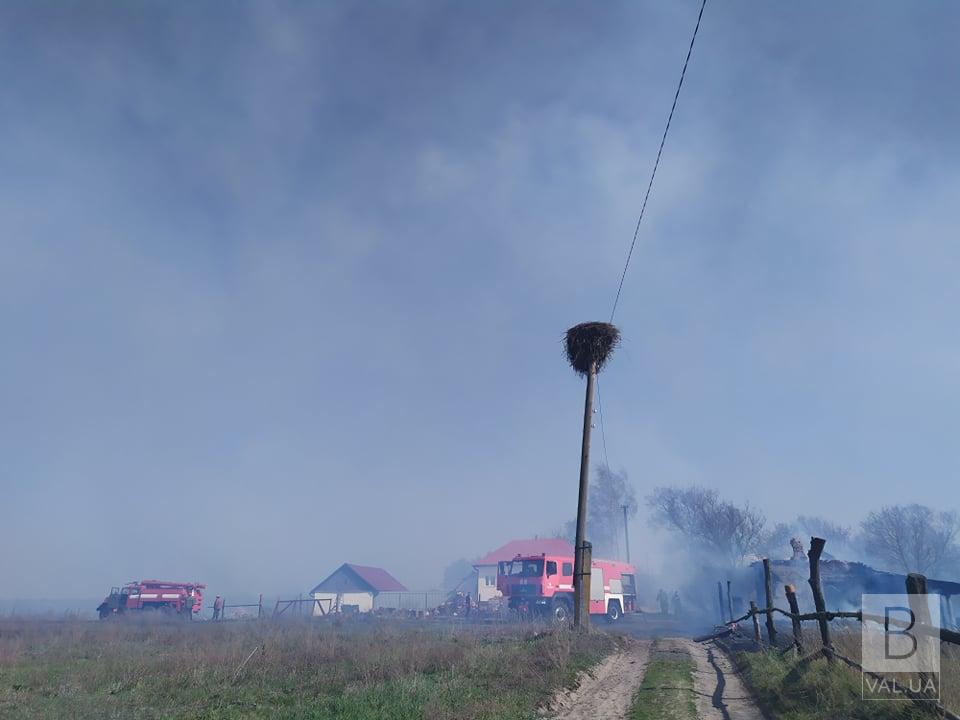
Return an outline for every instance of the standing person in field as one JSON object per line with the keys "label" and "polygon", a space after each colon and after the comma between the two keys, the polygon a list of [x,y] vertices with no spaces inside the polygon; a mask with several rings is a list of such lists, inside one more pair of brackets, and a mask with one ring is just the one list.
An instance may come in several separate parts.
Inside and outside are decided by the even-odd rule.
{"label": "standing person in field", "polygon": [[195,601],[195,597],[192,590],[183,598],[183,606],[182,613],[186,615],[186,619],[191,620],[193,619],[193,610]]}
{"label": "standing person in field", "polygon": [[213,606],[213,621],[220,621],[223,607],[223,600],[218,594],[215,598]]}
{"label": "standing person in field", "polygon": [[681,599],[679,593],[679,591],[675,591],[672,600],[673,610],[673,614],[677,616],[681,614],[682,610]]}
{"label": "standing person in field", "polygon": [[658,593],[657,598],[661,612],[661,614],[665,615],[669,614],[669,600],[666,592],[661,588]]}
{"label": "standing person in field", "polygon": [[465,616],[469,617],[471,613],[472,603],[472,598],[471,593],[465,593]]}

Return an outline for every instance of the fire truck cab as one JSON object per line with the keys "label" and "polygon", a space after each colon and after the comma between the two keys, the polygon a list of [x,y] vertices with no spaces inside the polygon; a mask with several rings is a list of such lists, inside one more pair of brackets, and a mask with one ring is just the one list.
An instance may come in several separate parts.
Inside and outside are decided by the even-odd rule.
{"label": "fire truck cab", "polygon": [[[559,622],[566,622],[573,614],[573,556],[557,556],[541,554],[532,556],[517,556],[511,561],[501,561],[498,567],[497,588],[509,601],[509,607],[514,610],[548,616]],[[589,611],[591,615],[605,615],[609,621],[616,621],[625,612],[635,612],[636,606],[635,567],[623,562],[593,559],[591,574]]]}

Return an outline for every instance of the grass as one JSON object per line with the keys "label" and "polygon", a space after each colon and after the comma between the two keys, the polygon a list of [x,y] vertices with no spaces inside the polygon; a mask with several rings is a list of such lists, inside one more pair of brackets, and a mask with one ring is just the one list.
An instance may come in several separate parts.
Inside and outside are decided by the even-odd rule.
{"label": "grass", "polygon": [[675,652],[662,652],[655,646],[651,651],[651,660],[646,669],[642,683],[634,698],[630,713],[630,720],[696,720],[697,716],[694,692],[694,680],[695,664],[688,654]]}
{"label": "grass", "polygon": [[121,718],[128,720],[179,718],[226,720],[234,718],[301,718],[454,720],[472,718],[530,719],[558,687],[572,685],[578,672],[588,668],[614,649],[616,640],[605,634],[578,635],[567,631],[517,627],[457,628],[398,622],[316,622],[196,624],[169,622],[48,623],[0,621],[0,718]]}
{"label": "grass", "polygon": [[[830,665],[823,658],[802,666],[792,654],[782,655],[779,651],[739,652],[737,657],[745,681],[768,714],[781,720],[832,720],[839,718],[854,720],[926,720],[935,716],[929,708],[907,701],[862,700],[861,676],[859,672],[839,662]],[[960,711],[960,688],[955,687],[956,678],[960,678],[960,648],[944,644],[941,671],[943,682],[942,704],[954,712]],[[861,656],[859,628],[852,627],[838,631],[834,629],[832,640],[838,652],[858,662]],[[817,633],[805,633],[804,639],[807,652],[821,647]]]}

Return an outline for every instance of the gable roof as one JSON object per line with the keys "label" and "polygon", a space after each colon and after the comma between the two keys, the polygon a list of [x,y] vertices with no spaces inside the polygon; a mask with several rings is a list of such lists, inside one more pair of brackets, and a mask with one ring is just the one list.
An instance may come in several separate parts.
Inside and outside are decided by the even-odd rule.
{"label": "gable roof", "polygon": [[494,565],[501,561],[511,560],[517,555],[537,555],[541,554],[554,555],[568,555],[572,557],[574,553],[573,545],[566,540],[559,538],[533,539],[514,540],[489,553],[473,563],[474,566]]}
{"label": "gable roof", "polygon": [[381,568],[351,564],[344,564],[349,568],[374,589],[378,592],[391,591],[407,592],[409,590],[388,572]]}
{"label": "gable roof", "polygon": [[326,591],[334,592],[355,591],[363,591],[375,593],[390,591],[408,592],[407,588],[383,568],[344,563],[320,583],[311,590],[311,594]]}

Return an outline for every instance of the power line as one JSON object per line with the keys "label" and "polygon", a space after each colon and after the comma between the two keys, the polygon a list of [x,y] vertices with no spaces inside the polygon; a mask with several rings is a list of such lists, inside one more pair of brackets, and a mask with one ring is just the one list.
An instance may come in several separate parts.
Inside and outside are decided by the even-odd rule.
{"label": "power line", "polygon": [[603,420],[602,403],[600,393],[600,388],[599,373],[596,378],[596,390],[598,407],[598,411],[604,454],[604,461],[607,468],[610,468],[609,460],[607,450],[607,445]]}
{"label": "power line", "polygon": [[[702,0],[696,23],[691,38],[688,49],[662,137],[642,204],[638,219],[618,286],[610,317],[612,323],[618,305],[627,271],[632,257],[655,177],[676,108],[697,35],[700,27],[707,0]],[[597,377],[597,401],[605,464],[609,470],[609,462],[603,417],[602,403],[600,398],[599,377]]]}
{"label": "power line", "polygon": [[674,114],[694,45],[701,22],[707,0],[702,0],[701,6],[688,49],[667,121],[660,143],[648,185],[641,208],[638,220],[629,249],[625,264],[619,283],[610,318],[612,324],[618,304],[627,271],[637,239],[640,227],[651,192],[654,180]]}

